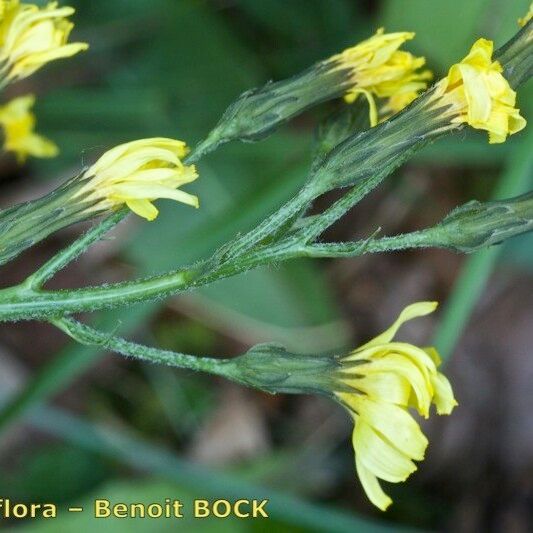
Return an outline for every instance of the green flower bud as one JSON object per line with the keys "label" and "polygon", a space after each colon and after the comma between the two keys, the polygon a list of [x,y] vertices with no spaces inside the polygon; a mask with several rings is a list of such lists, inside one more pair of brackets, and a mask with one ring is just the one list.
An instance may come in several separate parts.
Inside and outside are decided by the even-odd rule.
{"label": "green flower bud", "polygon": [[69,201],[83,185],[78,176],[72,179],[49,194],[39,199],[14,206],[0,212],[0,265],[13,259],[28,248],[36,244],[52,233],[67,226],[88,218],[86,211],[90,204],[82,201],[73,203]]}
{"label": "green flower bud", "polygon": [[275,344],[261,344],[255,346],[243,355],[231,360],[234,369],[232,373],[239,382],[272,393],[278,392],[298,394],[307,393],[325,394],[334,389],[336,371],[340,364],[337,357],[326,355],[307,355],[290,353],[283,346]]}
{"label": "green flower bud", "polygon": [[[317,63],[302,73],[289,79],[273,83],[245,92],[228,108],[215,128],[203,142],[196,148],[190,160],[196,160],[219,145],[232,140],[257,141],[267,136],[282,124],[313,106],[325,101],[343,96],[347,102],[352,103],[362,96],[367,99],[370,109],[370,120],[373,125],[377,122],[376,97],[389,100],[390,111],[395,112],[402,108],[427,86],[431,74],[428,70],[420,71],[426,60],[399,49],[407,41],[415,37],[413,32],[385,33],[381,27],[375,35],[323,61]],[[398,93],[404,95],[399,101]]]}
{"label": "green flower bud", "polygon": [[[403,111],[390,119],[362,132],[351,134],[326,155],[320,163],[315,166],[309,180],[310,186],[323,193],[333,189],[351,186],[377,176],[387,176],[412,156],[412,154],[426,144],[434,140],[450,129],[461,127],[456,124],[451,124],[443,114],[443,108],[431,106],[431,89],[413,102]],[[348,128],[343,129],[341,121],[338,127],[329,134],[333,138],[339,133],[344,134]]]}
{"label": "green flower bud", "polygon": [[351,85],[351,73],[349,69],[332,68],[328,62],[320,62],[302,73],[286,80],[268,83],[262,87],[246,91],[234,102],[226,110],[218,123],[203,143],[195,149],[194,156],[204,152],[204,147],[209,147],[209,152],[224,143],[234,140],[253,142],[265,138],[281,125],[299,114],[321,102],[342,96]]}
{"label": "green flower bud", "polygon": [[440,247],[449,248],[459,252],[470,253],[489,246],[500,243],[506,239],[533,230],[533,191],[521,196],[507,200],[488,202],[471,201],[453,211],[435,227],[435,244]]}

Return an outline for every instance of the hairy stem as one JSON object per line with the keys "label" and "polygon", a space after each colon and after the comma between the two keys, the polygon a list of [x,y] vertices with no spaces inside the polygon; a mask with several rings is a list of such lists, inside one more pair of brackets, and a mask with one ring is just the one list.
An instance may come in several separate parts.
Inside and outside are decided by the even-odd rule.
{"label": "hairy stem", "polygon": [[192,267],[136,281],[71,290],[48,291],[29,288],[24,284],[0,291],[0,321],[32,319],[41,319],[48,320],[72,313],[124,306],[143,301],[166,297],[237,274],[264,264],[269,264],[299,257],[354,257],[370,252],[378,252],[432,245],[431,229],[422,231],[373,241],[368,239],[352,243],[343,243],[328,245],[310,245],[303,243],[298,237],[291,237],[268,246],[263,246],[235,259],[211,268],[205,268],[208,263],[200,263]]}
{"label": "hairy stem", "polygon": [[53,319],[50,322],[81,344],[94,345],[128,356],[141,360],[179,368],[206,372],[217,375],[223,376],[229,379],[234,379],[235,370],[231,359],[220,359],[208,357],[202,357],[149,347],[126,340],[97,330],[68,317]]}
{"label": "hairy stem", "polygon": [[34,273],[25,280],[24,285],[30,289],[38,289],[47,281],[53,277],[56,273],[65,267],[85,251],[93,244],[98,241],[129,214],[129,209],[123,208],[92,228],[84,235],[69,246],[57,254]]}
{"label": "hairy stem", "polygon": [[306,208],[313,199],[317,196],[317,192],[313,188],[305,186],[295,196],[269,217],[255,228],[246,234],[238,238],[233,242],[224,247],[224,259],[231,259],[242,255],[264,239],[273,235],[289,220]]}
{"label": "hairy stem", "polygon": [[369,239],[365,241],[348,242],[317,244],[310,245],[306,247],[307,253],[309,257],[321,258],[334,257],[351,257],[365,253],[378,253],[390,251],[397,251],[408,249],[431,247],[438,247],[434,234],[433,227],[429,229],[405,234],[392,237],[384,237],[380,239]]}
{"label": "hairy stem", "polygon": [[[415,120],[418,108],[422,109],[427,98],[427,93],[386,123],[349,138],[339,144],[313,173],[306,186],[289,202],[254,229],[225,246],[209,260],[190,267],[154,277],[111,285],[70,290],[44,291],[39,289],[39,284],[69,260],[69,254],[50,261],[31,282],[0,290],[0,321],[28,319],[49,319],[72,313],[127,305],[142,301],[166,297],[188,289],[234,275],[260,265],[313,254],[322,257],[353,256],[360,255],[382,240],[344,245],[344,249],[313,248],[311,244],[321,233],[374,188],[389,174],[428,141],[450,132],[445,127],[433,129],[435,125],[425,120],[410,124],[412,116]],[[531,74],[528,52],[531,48],[531,22],[512,41],[512,46],[502,49],[502,63],[505,69],[512,63],[513,84],[525,81]],[[297,214],[301,213],[320,192],[351,184],[355,186],[348,193],[322,214],[315,217],[299,230],[283,233],[280,229]],[[386,243],[386,250],[402,249],[409,245],[406,235],[392,238]],[[438,110],[429,109],[427,118],[440,115]],[[421,233],[412,241],[417,245]],[[74,257],[77,253],[75,247],[70,250]],[[428,246],[433,244],[428,241],[419,245]],[[513,63],[515,55],[519,58]]]}

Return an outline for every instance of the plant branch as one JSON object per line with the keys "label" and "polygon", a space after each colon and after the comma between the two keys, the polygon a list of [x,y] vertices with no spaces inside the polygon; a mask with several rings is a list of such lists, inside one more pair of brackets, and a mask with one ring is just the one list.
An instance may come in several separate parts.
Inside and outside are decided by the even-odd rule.
{"label": "plant branch", "polygon": [[223,376],[229,379],[234,379],[234,371],[231,359],[221,359],[206,357],[200,357],[146,346],[123,339],[97,330],[68,317],[50,320],[50,322],[81,344],[98,346],[136,359],[178,368],[207,372],[211,374]]}
{"label": "plant branch", "polygon": [[55,274],[66,266],[89,248],[93,244],[101,239],[107,233],[125,218],[129,213],[128,209],[122,208],[122,209],[108,217],[104,220],[93,227],[87,233],[63,250],[59,252],[51,259],[25,280],[23,285],[30,289],[39,289],[47,281],[52,278]]}
{"label": "plant branch", "polygon": [[0,291],[0,321],[35,319],[51,320],[72,313],[124,306],[143,301],[152,300],[180,293],[191,288],[200,286],[238,274],[261,265],[275,263],[299,257],[354,257],[369,253],[373,253],[431,246],[439,246],[438,240],[435,236],[436,226],[421,231],[373,240],[372,238],[354,242],[325,244],[306,244],[295,236],[289,237],[284,240],[260,247],[236,259],[208,268],[209,261],[167,274],[129,282],[80,289],[51,291],[28,289],[25,284]]}

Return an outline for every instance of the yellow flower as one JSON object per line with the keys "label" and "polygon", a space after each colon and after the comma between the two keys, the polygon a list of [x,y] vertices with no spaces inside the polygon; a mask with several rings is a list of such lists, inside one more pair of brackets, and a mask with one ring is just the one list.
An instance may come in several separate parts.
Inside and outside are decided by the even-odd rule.
{"label": "yellow flower", "polygon": [[436,84],[433,97],[436,106],[448,106],[445,112],[450,118],[450,123],[467,123],[475,128],[489,131],[489,143],[503,143],[509,135],[516,133],[525,127],[526,121],[519,113],[519,109],[515,108],[516,94],[502,74],[503,70],[499,62],[492,60],[493,42],[485,39],[480,39],[473,44],[469,54],[459,63],[453,65],[449,70],[447,77]]}
{"label": "yellow flower", "polygon": [[186,144],[182,141],[166,138],[147,138],[119,145],[103,154],[100,159],[83,173],[81,180],[86,182],[75,194],[73,198],[80,198],[92,204],[94,210],[106,210],[115,209],[125,204],[135,213],[148,220],[154,220],[158,214],[158,210],[152,203],[155,199],[162,198],[172,199],[196,207],[200,206],[197,197],[177,189],[182,185],[194,181],[198,176],[195,167],[184,165],[181,159],[189,152]]}
{"label": "yellow flower", "polygon": [[393,483],[405,481],[417,468],[414,462],[422,460],[428,443],[418,424],[407,408],[413,408],[424,417],[428,417],[431,404],[435,405],[438,414],[450,414],[456,403],[450,384],[445,376],[436,370],[441,360],[433,348],[422,349],[410,344],[392,341],[403,322],[434,312],[437,302],[420,302],[407,307],[389,329],[342,359],[335,396],[349,411],[355,422],[353,441],[357,474],[370,501],[383,511],[393,502],[381,488],[378,478]]}
{"label": "yellow flower", "polygon": [[56,59],[68,57],[88,48],[87,43],[67,43],[68,37],[74,25],[66,18],[74,13],[74,9],[70,7],[57,7],[57,2],[51,2],[45,7],[41,8],[32,4],[22,4],[17,0],[0,0],[3,12],[0,22],[0,61],[2,65],[0,72],[3,78],[2,83],[4,84],[27,77],[33,73],[45,64]]}
{"label": "yellow flower", "polygon": [[41,157],[43,158],[56,156],[58,152],[57,146],[51,141],[44,137],[33,132],[36,121],[34,114],[30,110],[33,106],[35,102],[35,98],[32,94],[16,98],[5,105],[0,106],[0,126],[2,127],[4,135],[4,150],[15,152],[20,163],[24,162],[27,156]]}
{"label": "yellow flower", "polygon": [[526,25],[533,17],[533,1],[530,5],[528,12],[524,17],[518,19],[518,24],[522,27]]}
{"label": "yellow flower", "polygon": [[414,99],[419,93],[427,87],[427,81],[433,77],[429,70],[418,71],[425,63],[424,57],[416,57],[407,52],[398,50],[403,43],[413,38],[415,34],[410,32],[384,33],[384,29],[380,28],[375,35],[353,47],[347,49],[329,59],[340,68],[352,70],[352,80],[353,86],[346,92],[345,99],[348,103],[352,103],[362,94],[367,98],[370,108],[370,122],[373,127],[378,121],[378,113],[374,97],[390,99],[388,103],[389,111],[398,112],[409,98],[397,98],[398,94],[409,94]]}
{"label": "yellow flower", "polygon": [[379,110],[380,117],[380,121],[386,120],[409,105],[413,101],[420,95],[417,91],[407,91],[398,93],[390,97],[387,102],[382,105]]}

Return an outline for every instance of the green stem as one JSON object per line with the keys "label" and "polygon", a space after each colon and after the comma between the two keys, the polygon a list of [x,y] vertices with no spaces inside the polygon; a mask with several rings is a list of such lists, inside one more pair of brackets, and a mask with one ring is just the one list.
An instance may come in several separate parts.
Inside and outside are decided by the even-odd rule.
{"label": "green stem", "polygon": [[351,257],[368,253],[378,253],[390,251],[396,251],[408,249],[431,247],[439,247],[435,239],[434,227],[423,230],[391,237],[385,237],[378,239],[374,239],[370,238],[364,241],[317,244],[308,245],[306,249],[308,257],[320,258],[335,257]]}
{"label": "green stem", "polygon": [[[75,312],[88,311],[119,306],[169,296],[192,287],[212,282],[269,262],[307,255],[308,250],[301,246],[313,240],[378,184],[393,170],[429,140],[449,132],[432,129],[422,121],[421,129],[397,127],[421,104],[416,102],[387,123],[352,137],[339,145],[314,174],[315,183],[309,182],[294,198],[255,229],[222,249],[224,254],[192,267],[145,279],[112,285],[72,290],[50,291],[35,290],[24,284],[0,291],[0,321],[27,319],[48,319]],[[352,190],[321,215],[312,220],[308,225],[282,244],[282,249],[276,243],[270,251],[268,246],[258,246],[261,242],[278,231],[287,220],[306,207],[317,195],[320,190],[326,190],[333,185],[320,183],[320,178],[331,178],[340,185],[345,182],[344,173],[348,170],[355,172],[361,164],[364,171],[356,172],[356,184]],[[374,146],[374,157],[371,161],[361,156],[365,143],[372,145],[373,136],[378,130],[383,134],[379,145],[386,146],[388,134],[394,149],[383,151]],[[259,247],[258,253],[243,257],[253,247]],[[414,134],[408,141],[400,142],[402,136]],[[528,40],[523,49],[531,48]],[[514,68],[519,69],[523,61]]]}
{"label": "green stem", "polygon": [[184,163],[189,164],[195,163],[203,157],[214,151],[222,144],[222,140],[216,137],[215,133],[213,130],[207,137],[199,142],[192,150],[184,160]]}
{"label": "green stem", "polygon": [[243,256],[210,269],[206,268],[209,263],[200,263],[192,267],[163,275],[130,282],[71,290],[48,291],[28,288],[25,284],[0,291],[0,321],[55,318],[71,313],[117,307],[173,295],[191,288],[203,285],[229,277],[264,264],[275,263],[299,257],[355,257],[371,251],[391,251],[409,247],[411,242],[414,247],[428,246],[432,245],[432,227],[427,230],[373,241],[363,240],[359,242],[328,245],[306,245],[298,238],[294,236],[274,244],[260,248]]}
{"label": "green stem", "polygon": [[224,247],[224,260],[232,259],[242,255],[263,240],[277,233],[282,226],[296,215],[302,212],[317,195],[317,191],[312,187],[304,186],[295,196],[274,213],[252,230],[246,234],[238,238],[233,242]]}
{"label": "green stem", "polygon": [[128,209],[123,208],[89,230],[86,234],[66,248],[58,253],[34,273],[26,279],[23,285],[30,289],[34,290],[40,288],[43,284],[54,276],[58,272],[79,256],[93,244],[99,240],[108,232],[126,217],[129,213]]}
{"label": "green stem", "polygon": [[235,380],[235,370],[232,359],[219,359],[207,357],[200,357],[144,346],[97,330],[67,317],[49,320],[54,325],[81,344],[99,346],[127,356],[141,360],[179,368],[205,372],[222,376],[226,378]]}
{"label": "green stem", "polygon": [[387,175],[378,173],[356,185],[346,194],[327,209],[319,216],[314,218],[312,222],[301,231],[301,235],[305,242],[310,242],[319,236],[338,219],[340,218],[370,192],[379,185]]}

